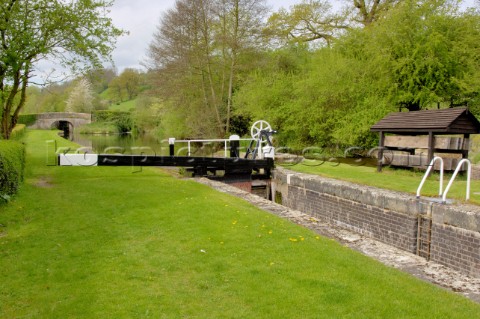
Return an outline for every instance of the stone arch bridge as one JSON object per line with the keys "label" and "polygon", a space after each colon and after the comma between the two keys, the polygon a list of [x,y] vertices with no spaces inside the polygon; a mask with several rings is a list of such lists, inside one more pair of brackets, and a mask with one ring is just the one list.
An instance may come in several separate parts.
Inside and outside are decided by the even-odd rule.
{"label": "stone arch bridge", "polygon": [[87,124],[91,123],[92,118],[91,114],[87,113],[60,112],[59,112],[53,112],[49,113],[45,113],[37,114],[36,120],[33,124],[28,127],[38,129],[50,129],[55,128],[66,131],[73,131],[77,127]]}

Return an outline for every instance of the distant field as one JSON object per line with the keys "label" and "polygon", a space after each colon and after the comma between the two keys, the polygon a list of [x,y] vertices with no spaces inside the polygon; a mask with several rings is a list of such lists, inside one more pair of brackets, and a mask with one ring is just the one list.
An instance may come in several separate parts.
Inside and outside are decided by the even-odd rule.
{"label": "distant field", "polygon": [[[129,111],[135,108],[136,99],[132,99],[134,100],[125,101],[118,104],[114,103],[115,104],[110,105],[109,109],[111,110],[124,111]],[[105,100],[111,100],[110,93],[109,94],[110,89],[107,89],[101,93],[100,97]]]}
{"label": "distant field", "polygon": [[123,111],[129,111],[135,108],[136,99],[132,100],[131,100],[123,102],[119,104],[112,104],[109,108],[110,110]]}

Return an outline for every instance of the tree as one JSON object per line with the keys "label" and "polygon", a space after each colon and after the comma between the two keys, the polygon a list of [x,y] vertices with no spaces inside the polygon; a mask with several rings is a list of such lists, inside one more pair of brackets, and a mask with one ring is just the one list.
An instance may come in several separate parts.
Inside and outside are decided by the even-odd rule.
{"label": "tree", "polygon": [[95,93],[99,94],[108,89],[110,83],[116,76],[116,72],[114,68],[99,68],[93,69],[87,72],[86,76],[90,83],[91,83]]}
{"label": "tree", "polygon": [[131,68],[127,68],[117,77],[113,78],[109,83],[109,87],[111,91],[111,95],[114,100],[118,102],[121,102],[125,100],[132,100],[137,96],[141,89],[142,79],[142,75],[140,71]]}
{"label": "tree", "polygon": [[384,13],[380,19],[366,27],[349,29],[329,47],[300,51],[301,45],[297,44],[275,50],[261,62],[262,68],[254,71],[242,83],[235,96],[235,102],[240,108],[237,113],[267,120],[279,131],[278,137],[282,144],[294,148],[316,145],[321,147],[356,146],[371,147],[377,138],[369,130],[371,126],[389,112],[397,111],[400,105],[412,110],[454,106],[467,103],[472,112],[479,112],[480,64],[480,16],[474,11],[463,12],[452,2],[433,0],[416,1],[405,0]]}
{"label": "tree", "polygon": [[340,31],[349,28],[346,17],[332,11],[332,6],[327,0],[304,0],[300,3],[292,6],[289,12],[283,8],[269,17],[268,24],[267,33],[280,39],[284,39],[288,42],[299,42],[299,43],[319,41],[330,45],[334,39],[338,37]]}
{"label": "tree", "polygon": [[263,0],[219,0],[220,8],[218,15],[221,29],[220,38],[220,44],[222,48],[223,68],[227,70],[227,76],[228,86],[226,94],[226,104],[225,133],[229,133],[233,99],[234,87],[239,72],[240,55],[246,51],[255,47],[258,42],[260,28],[263,26],[262,19],[266,12],[266,8]]}
{"label": "tree", "polygon": [[[208,76],[214,75],[208,71],[211,66],[210,60],[213,40],[210,28],[213,15],[210,2],[187,0],[175,1],[175,6],[163,15],[148,51],[149,58],[148,67],[151,71],[151,78],[157,93],[165,103],[161,103],[168,109],[164,112],[175,124],[179,131],[174,133],[185,136],[209,134],[209,128],[217,126],[211,118],[204,115],[212,112],[218,116],[220,114],[216,101],[216,89],[209,90],[209,83],[214,83],[214,79]],[[180,122],[176,119],[181,119],[183,123],[179,126]],[[163,123],[168,125],[168,120]]]}
{"label": "tree", "polygon": [[8,139],[17,121],[18,116],[26,100],[26,91],[40,61],[49,58],[75,72],[95,66],[100,66],[105,59],[110,59],[110,55],[114,47],[114,40],[124,32],[112,26],[111,19],[107,17],[108,9],[114,2],[103,0],[83,0],[73,1],[51,0],[6,0],[0,2],[0,84],[1,124],[0,133],[3,138]]}
{"label": "tree", "polygon": [[[460,12],[457,2],[429,0],[419,2],[411,0],[406,0],[400,4],[363,36],[358,34],[363,41],[365,58],[378,65],[382,65],[384,72],[388,72],[391,84],[390,97],[392,103],[411,111],[423,109],[429,107],[448,106],[452,107],[467,103],[479,93],[478,86],[480,82],[478,61],[480,57],[480,16],[472,12]],[[358,39],[353,40],[358,43]]]}
{"label": "tree", "polygon": [[233,107],[233,94],[240,74],[254,65],[256,59],[246,58],[255,52],[263,23],[262,19],[266,12],[265,0],[177,0],[174,8],[168,11],[163,17],[149,49],[149,68],[156,73],[156,86],[165,102],[164,106],[170,108],[177,116],[171,118],[182,118],[187,122],[188,130],[187,135],[204,136],[225,136],[230,129],[230,120]]}
{"label": "tree", "polygon": [[329,46],[340,36],[347,30],[354,28],[360,25],[364,27],[370,25],[388,12],[400,0],[346,0],[346,3],[341,10],[333,10],[331,3],[327,0],[303,0],[299,3],[292,6],[289,11],[283,8],[269,17],[267,30],[265,30],[268,35],[285,42],[325,44]]}
{"label": "tree", "polygon": [[[388,12],[392,7],[400,1],[398,0],[352,0],[354,9],[349,11],[353,14],[351,20],[361,24],[364,26],[368,26],[378,20]],[[348,6],[346,12],[349,12]]]}
{"label": "tree", "polygon": [[90,113],[94,108],[93,104],[94,98],[94,94],[91,83],[84,77],[77,81],[76,81],[74,86],[66,102],[66,107],[65,111],[70,112]]}

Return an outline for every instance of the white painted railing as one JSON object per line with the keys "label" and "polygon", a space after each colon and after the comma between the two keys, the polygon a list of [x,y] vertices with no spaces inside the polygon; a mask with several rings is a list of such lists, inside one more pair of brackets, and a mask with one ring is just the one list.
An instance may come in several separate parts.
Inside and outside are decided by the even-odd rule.
{"label": "white painted railing", "polygon": [[224,156],[228,158],[228,149],[229,151],[228,143],[234,141],[253,141],[256,139],[250,138],[243,139],[239,138],[234,138],[230,137],[229,139],[206,139],[184,140],[177,140],[172,138],[168,140],[170,144],[181,143],[187,143],[187,156],[191,156],[191,144],[194,143],[211,143],[209,142],[223,143],[224,145]]}
{"label": "white painted railing", "polygon": [[437,156],[434,156],[430,163],[426,172],[424,175],[422,180],[420,184],[417,189],[416,197],[419,198],[420,196],[420,192],[427,178],[434,167],[434,165],[436,161],[440,161],[440,171],[439,192],[439,197],[441,197],[443,192],[443,179],[444,167],[444,163],[442,158]]}
{"label": "white painted railing", "polygon": [[446,197],[449,190],[453,182],[461,168],[464,163],[468,164],[467,165],[467,176],[466,195],[466,199],[468,202],[470,195],[470,190],[471,170],[471,162],[467,159],[462,159],[457,165],[457,166],[445,190],[443,193],[442,200],[443,203],[446,203]]}

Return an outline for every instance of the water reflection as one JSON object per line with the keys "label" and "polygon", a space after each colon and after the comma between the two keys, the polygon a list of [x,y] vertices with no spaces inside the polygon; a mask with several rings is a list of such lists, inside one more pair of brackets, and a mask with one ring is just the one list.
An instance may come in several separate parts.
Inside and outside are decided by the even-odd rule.
{"label": "water reflection", "polygon": [[168,141],[162,141],[151,135],[134,136],[131,134],[111,134],[107,135],[103,134],[81,134],[74,132],[72,140],[76,143],[91,149],[93,153],[102,154],[136,154],[159,155],[168,155]]}

